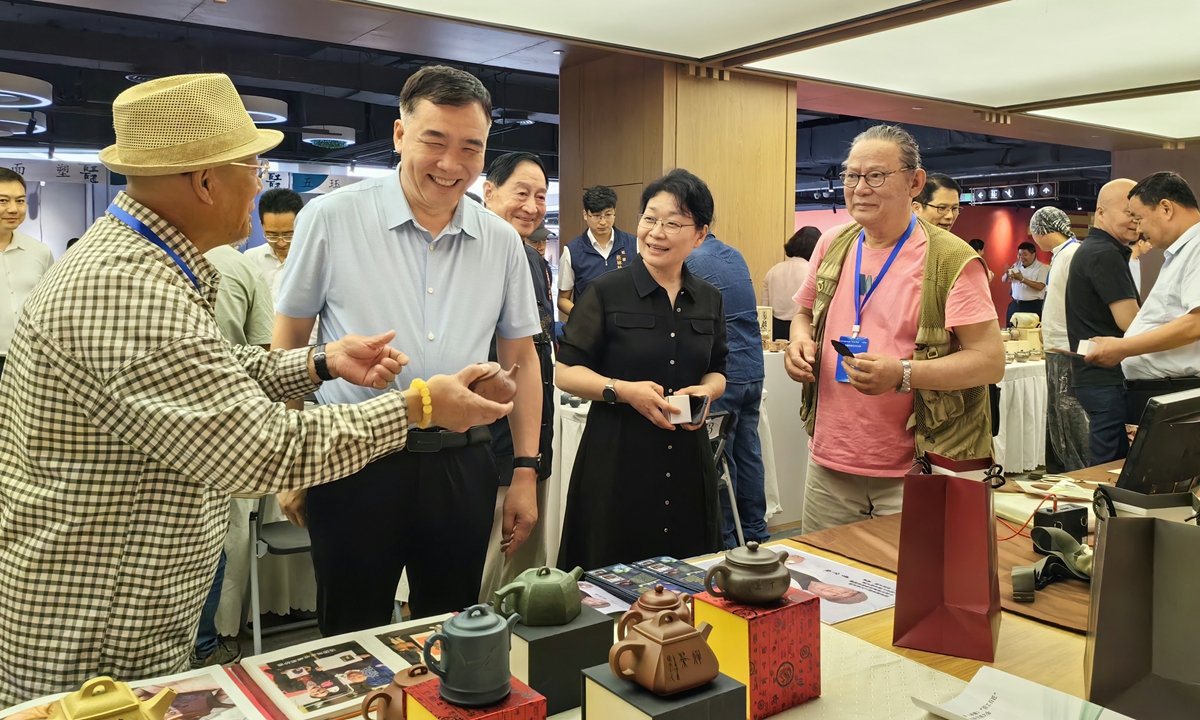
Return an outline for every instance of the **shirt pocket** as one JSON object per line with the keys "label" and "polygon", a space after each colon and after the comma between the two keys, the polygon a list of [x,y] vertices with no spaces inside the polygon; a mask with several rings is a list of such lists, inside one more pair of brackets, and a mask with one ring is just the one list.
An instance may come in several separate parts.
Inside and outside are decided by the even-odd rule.
{"label": "shirt pocket", "polygon": [[713,335],[715,321],[711,319],[691,319],[690,321],[693,330],[697,333],[704,335]]}
{"label": "shirt pocket", "polygon": [[653,314],[629,313],[618,313],[613,314],[613,322],[618,328],[627,329],[653,329],[657,320]]}

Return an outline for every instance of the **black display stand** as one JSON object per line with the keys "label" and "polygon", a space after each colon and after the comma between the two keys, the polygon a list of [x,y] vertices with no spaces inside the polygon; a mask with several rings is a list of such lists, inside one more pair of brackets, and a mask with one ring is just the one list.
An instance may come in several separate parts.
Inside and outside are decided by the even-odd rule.
{"label": "black display stand", "polygon": [[746,720],[746,686],[723,674],[704,686],[665,697],[659,696],[635,683],[616,678],[607,663],[583,670],[582,687],[583,697],[582,720],[695,720],[699,718],[706,720]]}
{"label": "black display stand", "polygon": [[538,692],[546,697],[549,716],[581,706],[580,674],[584,668],[607,662],[608,653],[614,641],[614,619],[584,604],[579,616],[565,625],[555,626],[528,627],[520,623],[514,626],[510,664],[512,674]]}

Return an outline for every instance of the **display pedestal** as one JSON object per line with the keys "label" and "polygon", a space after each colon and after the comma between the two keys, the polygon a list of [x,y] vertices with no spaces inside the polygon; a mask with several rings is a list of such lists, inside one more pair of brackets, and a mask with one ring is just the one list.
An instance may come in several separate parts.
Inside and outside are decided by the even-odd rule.
{"label": "display pedestal", "polygon": [[513,628],[510,664],[512,674],[545,697],[549,716],[581,706],[581,689],[580,674],[583,669],[606,662],[614,638],[613,619],[584,604],[579,616],[565,625],[557,626],[528,627],[519,623]]}
{"label": "display pedestal", "polygon": [[784,599],[771,606],[742,605],[704,593],[694,595],[695,623],[708,622],[713,628],[707,642],[717,655],[722,672],[747,686],[746,717],[757,720],[771,716],[820,696],[820,616],[819,599],[806,591],[792,589]]}
{"label": "display pedestal", "polygon": [[436,678],[410,687],[406,691],[406,720],[545,720],[547,716],[546,699],[516,678],[512,679],[512,691],[505,700],[495,705],[483,708],[464,708],[448,704],[439,694],[440,681]]}
{"label": "display pedestal", "polygon": [[582,720],[745,720],[745,685],[723,674],[704,686],[665,697],[657,695],[634,682],[616,678],[609,665],[605,663],[583,670],[582,687],[583,696]]}

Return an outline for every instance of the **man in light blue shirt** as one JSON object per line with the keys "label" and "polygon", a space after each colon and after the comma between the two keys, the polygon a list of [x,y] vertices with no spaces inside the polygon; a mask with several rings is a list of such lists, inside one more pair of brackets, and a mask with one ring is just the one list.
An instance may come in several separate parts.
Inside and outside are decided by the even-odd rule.
{"label": "man in light blue shirt", "polygon": [[[410,358],[397,381],[403,384],[487,359],[490,340],[497,333],[498,360],[505,368],[518,365],[518,395],[510,418],[516,467],[505,503],[502,549],[510,555],[525,541],[537,520],[535,471],[541,411],[541,371],[531,337],[541,331],[521,238],[511,225],[462,196],[482,171],[491,111],[490,94],[474,76],[446,66],[427,66],[412,76],[402,90],[394,140],[402,159],[398,173],[361,182],[312,201],[300,212],[277,303],[275,347],[299,347],[307,343],[315,317],[320,316],[320,339],[339,337],[346,327],[396,329],[394,344]],[[355,475],[308,492],[306,510],[318,587],[318,623],[325,636],[388,624],[397,580],[407,567],[414,617],[461,609],[476,602],[496,500],[497,474],[486,426],[463,433],[411,431],[407,450],[379,459]],[[361,402],[376,393],[333,381],[317,395],[322,402]]]}

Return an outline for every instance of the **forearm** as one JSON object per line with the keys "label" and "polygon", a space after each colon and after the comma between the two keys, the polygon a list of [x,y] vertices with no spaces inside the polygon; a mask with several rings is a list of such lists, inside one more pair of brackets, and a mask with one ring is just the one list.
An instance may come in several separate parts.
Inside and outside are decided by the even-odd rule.
{"label": "forearm", "polygon": [[565,320],[570,314],[574,308],[574,304],[572,298],[572,293],[569,291],[560,292],[557,302],[557,304],[561,317]]}
{"label": "forearm", "polygon": [[1003,353],[1003,345],[997,341],[999,353],[990,348],[963,348],[946,356],[929,360],[915,360],[911,362],[912,370],[910,383],[912,388],[940,391],[957,390],[996,383],[1003,379],[1005,363]]}
{"label": "forearm", "polygon": [[1046,287],[1045,283],[1035,282],[1024,278],[1021,282],[1032,290],[1040,292]]}
{"label": "forearm", "polygon": [[1200,341],[1200,309],[1197,309],[1162,326],[1138,335],[1124,338],[1120,340],[1121,354],[1128,357],[1166,351],[1185,346]]}
{"label": "forearm", "polygon": [[539,451],[543,389],[540,364],[536,349],[531,338],[524,338],[517,341],[511,341],[501,338],[497,346],[497,357],[502,367],[511,367],[515,364],[521,365],[516,376],[517,392],[513,410],[509,417],[515,457],[535,457]]}
{"label": "forearm", "polygon": [[563,391],[584,399],[594,401],[603,401],[603,391],[610,379],[603,376],[584,366],[570,366],[559,363],[556,367],[555,374],[556,387]]}
{"label": "forearm", "polygon": [[790,327],[790,342],[801,340],[813,341],[812,314],[812,309],[801,306],[793,318]]}
{"label": "forearm", "polygon": [[[268,352],[257,346],[239,345],[230,347],[230,352],[250,377],[257,381],[262,390],[273,402],[286,402],[301,398],[317,389],[320,383],[313,364],[310,349],[306,347]],[[299,359],[302,354],[305,360]]]}
{"label": "forearm", "polygon": [[715,401],[720,398],[724,394],[726,387],[726,378],[722,373],[706,373],[701,380],[700,384],[709,388],[710,392],[710,400]]}

